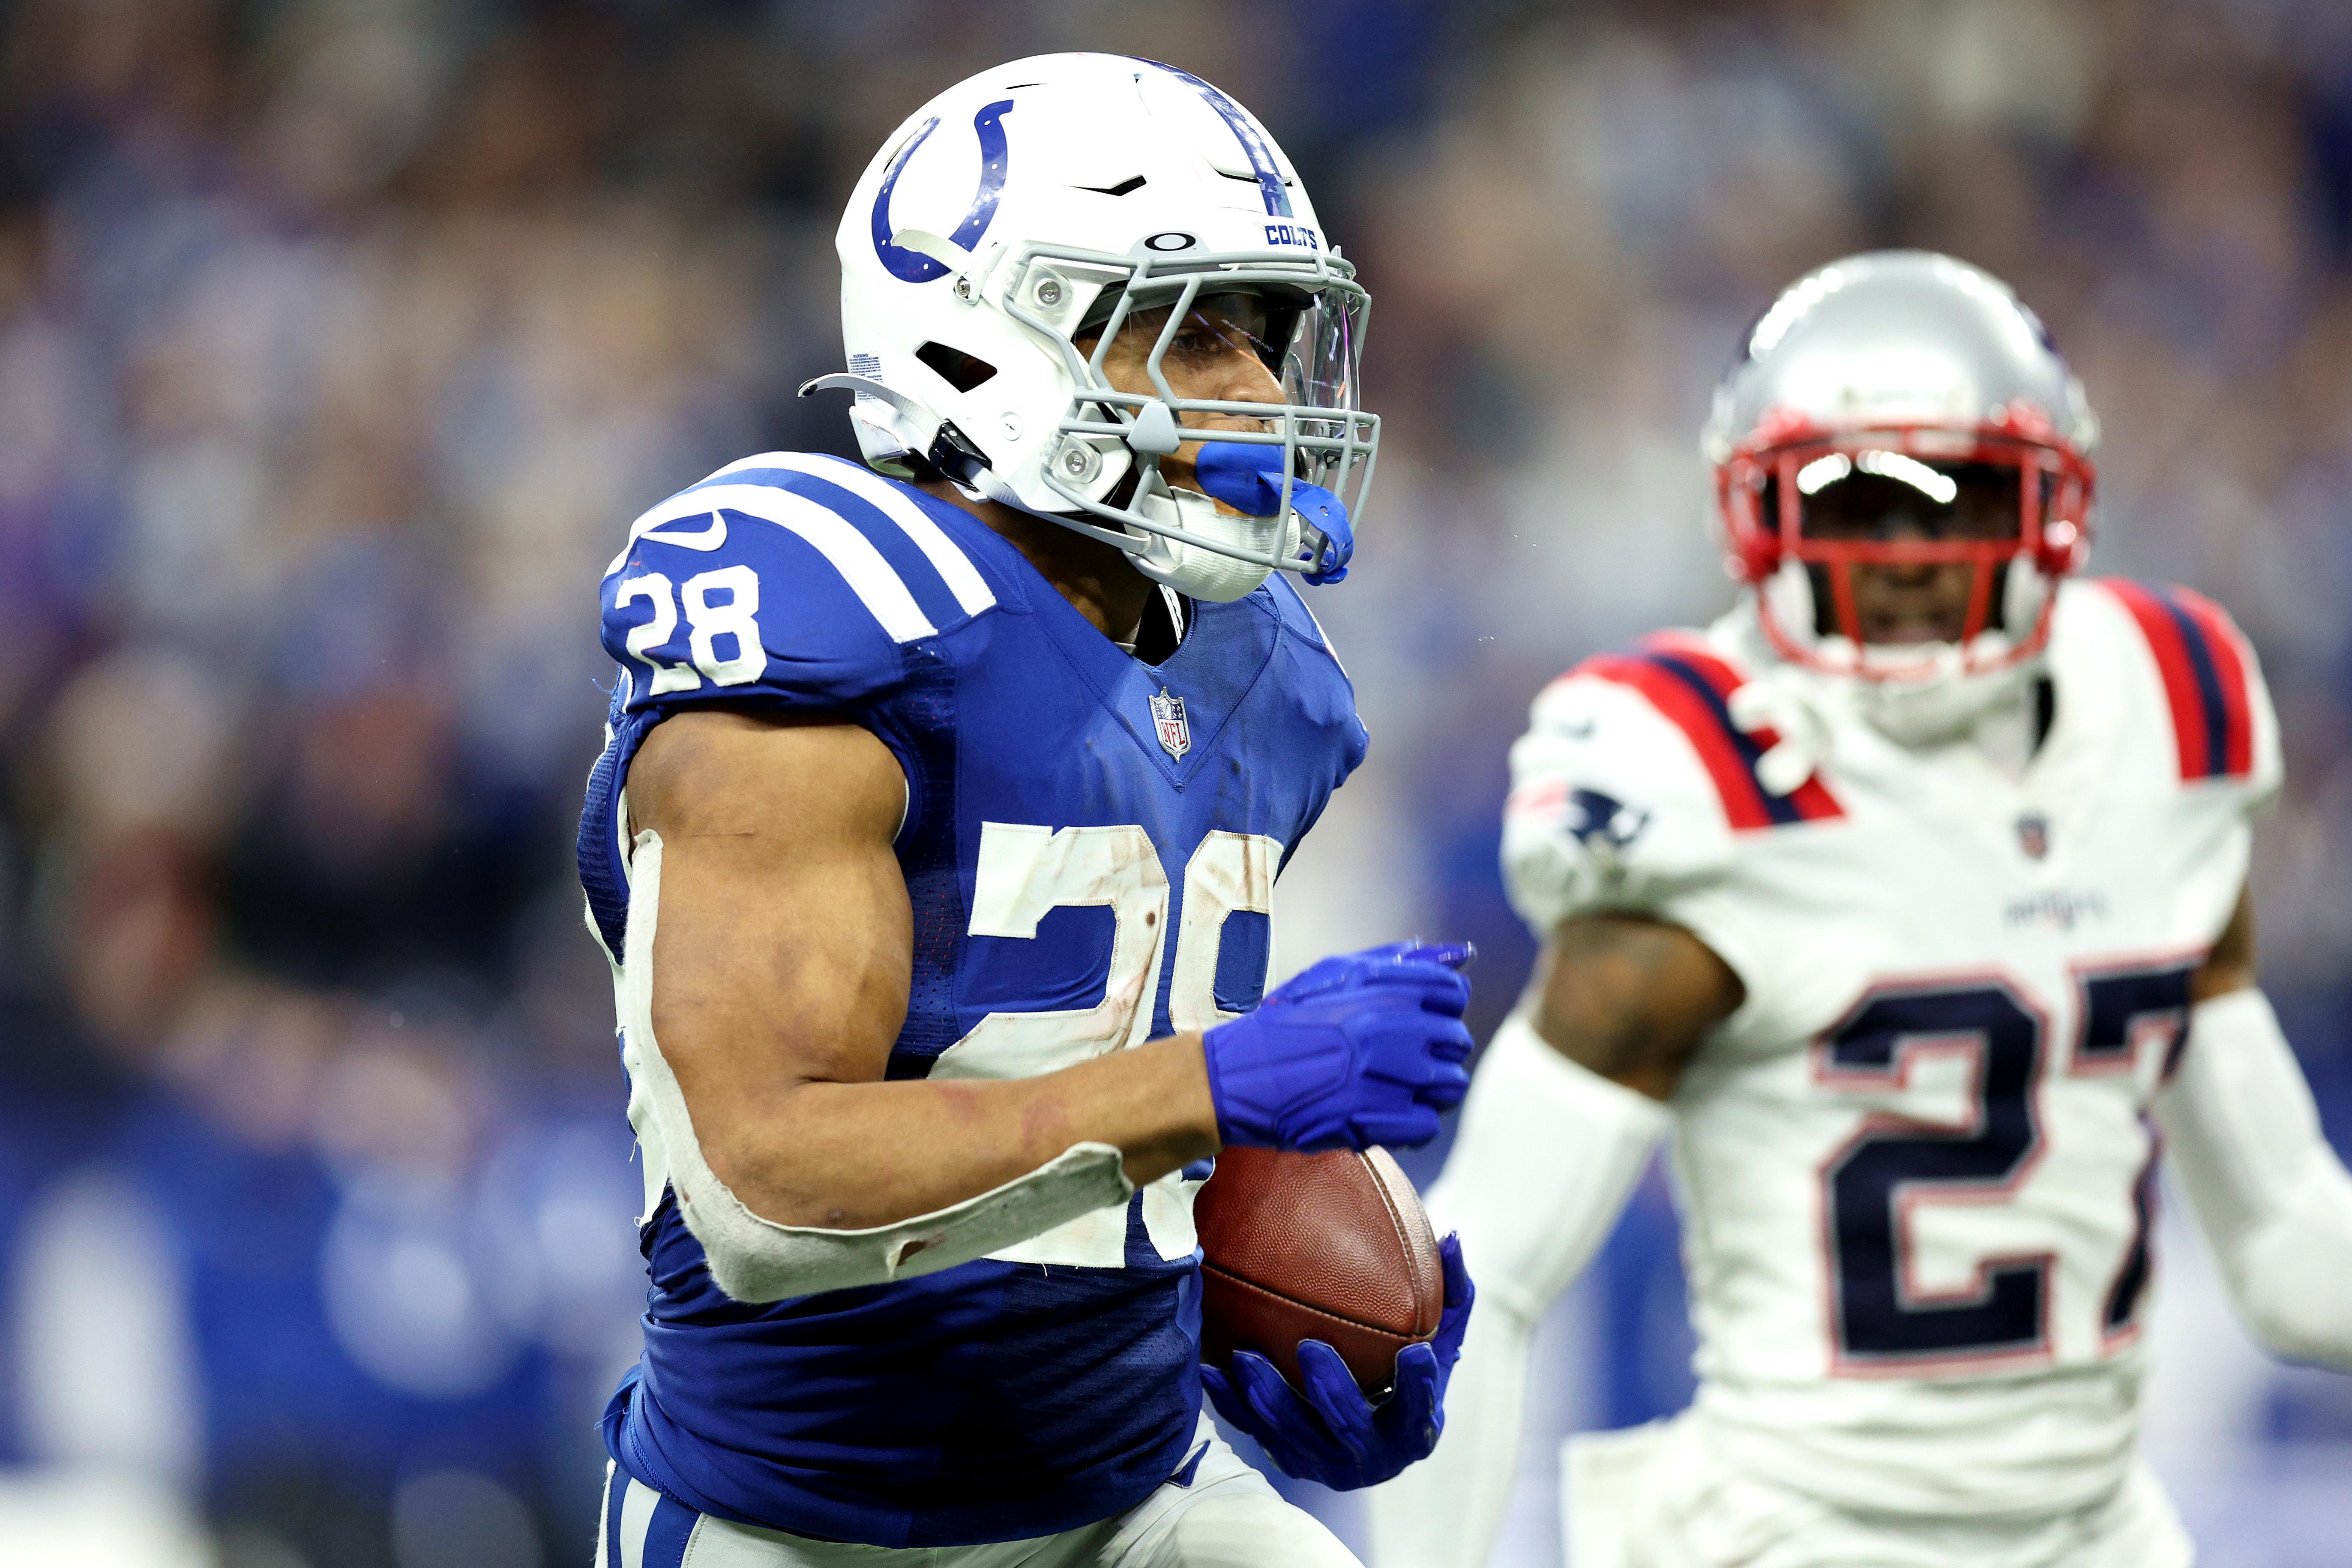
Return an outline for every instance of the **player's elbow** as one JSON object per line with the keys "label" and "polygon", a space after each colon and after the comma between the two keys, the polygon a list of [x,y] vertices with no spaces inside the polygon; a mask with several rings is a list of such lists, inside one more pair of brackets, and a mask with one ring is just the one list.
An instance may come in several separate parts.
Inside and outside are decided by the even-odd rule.
{"label": "player's elbow", "polygon": [[2234,1295],[2252,1331],[2266,1349],[2284,1358],[2352,1370],[2352,1181],[2330,1158],[2326,1170],[2314,1170],[2298,1187],[2293,1203],[2233,1247],[2229,1270]]}
{"label": "player's elbow", "polygon": [[863,1173],[828,1158],[825,1140],[799,1131],[807,1088],[789,1092],[767,1115],[755,1119],[719,1119],[699,1144],[710,1173],[730,1196],[758,1218],[778,1226],[827,1230],[868,1227],[902,1219],[916,1209],[894,1212],[876,1202],[875,1183],[856,1179]]}
{"label": "player's elbow", "polygon": [[2313,1297],[2299,1300],[2240,1300],[2253,1337],[2271,1353],[2283,1359],[2352,1371],[2352,1312],[2342,1297]]}
{"label": "player's elbow", "polygon": [[731,1299],[753,1303],[887,1283],[971,1261],[1034,1237],[1082,1215],[1125,1205],[1136,1189],[1123,1173],[1121,1152],[1110,1144],[1082,1141],[1037,1168],[981,1194],[887,1223],[805,1226],[781,1223],[749,1209],[702,1164],[671,1173],[682,1216],[703,1249],[712,1279]]}

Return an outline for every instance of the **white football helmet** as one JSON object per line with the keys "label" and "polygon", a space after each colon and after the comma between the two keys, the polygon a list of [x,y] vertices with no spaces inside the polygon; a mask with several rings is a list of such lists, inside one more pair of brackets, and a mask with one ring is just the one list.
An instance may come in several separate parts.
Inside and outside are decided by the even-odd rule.
{"label": "white football helmet", "polygon": [[[804,387],[854,390],[852,418],[867,462],[899,478],[935,468],[971,494],[1040,515],[1125,550],[1144,573],[1197,598],[1234,600],[1282,568],[1322,581],[1341,572],[1377,455],[1378,418],[1357,409],[1358,371],[1370,298],[1325,235],[1292,166],[1259,122],[1223,92],[1180,68],[1126,57],[1070,53],[1018,60],[961,82],[919,109],[889,138],[858,183],[837,234],[849,374],[822,377]],[[1267,320],[1257,351],[1283,384],[1284,404],[1227,403],[1175,395],[1160,362],[1198,300],[1251,294]],[[1260,497],[1242,516],[1162,478],[1160,462],[1182,444],[1187,415],[1252,416],[1255,428],[1214,431],[1213,441],[1271,448],[1234,495]],[[1153,393],[1114,391],[1103,375],[1104,353],[1130,315],[1172,306],[1147,363]],[[1249,454],[1227,448],[1218,468],[1230,477]]]}
{"label": "white football helmet", "polygon": [[[1851,256],[1812,271],[1785,290],[1751,330],[1739,360],[1718,387],[1702,446],[1715,470],[1718,513],[1734,574],[1751,587],[1759,628],[1781,658],[1808,669],[1860,679],[1864,711],[1899,740],[1948,736],[2022,681],[2046,643],[2056,581],[2087,558],[2098,427],[2082,389],[2035,317],[2000,279],[1948,256],[1914,250]],[[1852,575],[1857,566],[1969,566],[1972,590],[1963,634],[1957,642],[1871,643],[1860,621]],[[1826,526],[1834,495],[1870,483],[1906,498],[1906,538],[1884,526],[1868,538]],[[1960,489],[1969,484],[2015,486],[2015,519],[2000,536],[1972,535],[1958,523]]]}

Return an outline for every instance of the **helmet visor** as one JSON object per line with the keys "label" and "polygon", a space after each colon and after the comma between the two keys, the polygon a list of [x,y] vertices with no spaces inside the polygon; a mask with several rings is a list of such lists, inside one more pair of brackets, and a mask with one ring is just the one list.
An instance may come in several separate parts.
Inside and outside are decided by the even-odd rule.
{"label": "helmet visor", "polygon": [[[1369,298],[1358,290],[1324,289],[1292,312],[1293,321],[1280,364],[1280,376],[1286,402],[1297,407],[1328,410],[1341,416],[1360,411],[1360,373],[1363,328],[1369,307]],[[1342,470],[1347,421],[1342,417],[1318,419],[1308,414],[1301,422],[1304,433],[1321,438],[1322,443],[1299,454],[1298,477],[1335,491],[1341,489],[1346,477]]]}

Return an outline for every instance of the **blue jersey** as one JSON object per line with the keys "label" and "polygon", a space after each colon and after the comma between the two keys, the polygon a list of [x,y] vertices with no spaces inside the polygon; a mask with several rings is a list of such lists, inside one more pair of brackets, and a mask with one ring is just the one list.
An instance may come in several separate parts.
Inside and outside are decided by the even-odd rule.
{"label": "blue jersey", "polygon": [[[1237,603],[1198,605],[1180,647],[1157,667],[1132,658],[1104,637],[1006,542],[966,511],[836,458],[772,453],[731,466],[641,518],[604,583],[604,639],[624,668],[581,829],[580,863],[594,923],[612,954],[624,952],[626,826],[617,806],[630,761],[653,724],[698,704],[841,715],[877,734],[902,764],[908,799],[896,849],[913,903],[913,969],[907,1017],[887,1065],[890,1078],[1030,1076],[1232,1016],[1259,999],[1269,955],[1266,916],[1274,875],[1365,750],[1351,687],[1295,588],[1280,577]],[[699,1246],[651,1173],[642,1244],[651,1278],[644,1355],[607,1416],[607,1440],[622,1469],[701,1512],[821,1538],[891,1546],[973,1543],[1051,1534],[1112,1516],[1139,1500],[1183,1464],[1199,1408],[1197,1262],[1190,1210],[1207,1162],[994,1257],[918,1279],[763,1304],[733,1302],[714,1285]]]}

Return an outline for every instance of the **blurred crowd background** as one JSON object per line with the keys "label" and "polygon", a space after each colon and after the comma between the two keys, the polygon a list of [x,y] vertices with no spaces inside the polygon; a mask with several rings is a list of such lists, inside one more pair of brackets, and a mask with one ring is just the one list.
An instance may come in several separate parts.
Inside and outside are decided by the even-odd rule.
{"label": "blurred crowd background", "polygon": [[[1137,0],[19,0],[0,8],[0,1563],[292,1568],[526,1568],[586,1560],[602,1466],[593,1420],[635,1342],[637,1194],[604,968],[581,928],[567,849],[604,700],[593,585],[629,518],[723,461],[771,447],[849,451],[840,404],[791,394],[840,361],[832,231],[855,175],[905,112],[968,72],[1027,52],[1100,47],[1180,62],[1252,104],[1286,144],[1376,297],[1365,377],[1387,444],[1355,574],[1316,602],[1358,681],[1374,746],[1284,883],[1286,958],[1422,931],[1477,941],[1482,1023],[1507,1007],[1530,959],[1495,870],[1504,752],[1538,684],[1591,650],[1725,605],[1695,432],[1743,325],[1797,272],[1848,250],[1898,243],[1949,249],[2009,278],[2052,324],[2106,422],[2098,568],[2196,585],[2233,610],[2262,652],[2283,716],[2291,782],[2256,868],[2265,973],[2341,1142],[2352,1131],[2352,12],[2336,0],[1358,0],[1146,5]],[[2352,1382],[2266,1363],[2236,1330],[2195,1240],[2170,1226],[2150,1443],[2216,1565],[2335,1563],[2352,1531]],[[1654,1179],[1593,1274],[1546,1327],[1534,1420],[1548,1434],[1675,1407],[1690,1387],[1670,1201]],[[1550,1444],[1530,1444],[1510,1563],[1556,1562]]]}

